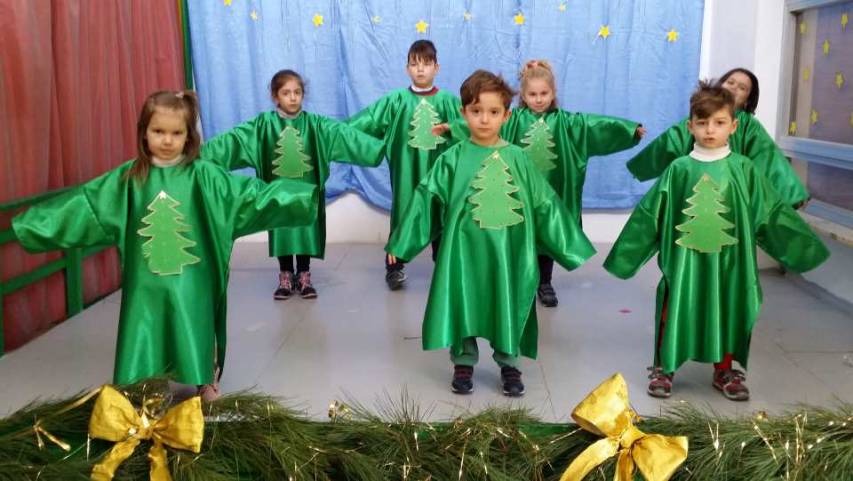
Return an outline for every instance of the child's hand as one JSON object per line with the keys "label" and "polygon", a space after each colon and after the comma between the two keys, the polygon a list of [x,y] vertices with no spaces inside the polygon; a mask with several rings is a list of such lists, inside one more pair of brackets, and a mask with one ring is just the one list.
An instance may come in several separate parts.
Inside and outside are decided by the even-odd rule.
{"label": "child's hand", "polygon": [[431,132],[434,136],[440,136],[444,134],[446,132],[450,130],[449,124],[447,123],[441,123],[443,124],[438,124],[432,127]]}
{"label": "child's hand", "polygon": [[641,140],[646,133],[648,131],[641,125],[639,126],[638,126],[635,132],[635,136]]}
{"label": "child's hand", "polygon": [[388,262],[390,264],[396,264],[397,262],[397,257],[391,254],[387,254]]}

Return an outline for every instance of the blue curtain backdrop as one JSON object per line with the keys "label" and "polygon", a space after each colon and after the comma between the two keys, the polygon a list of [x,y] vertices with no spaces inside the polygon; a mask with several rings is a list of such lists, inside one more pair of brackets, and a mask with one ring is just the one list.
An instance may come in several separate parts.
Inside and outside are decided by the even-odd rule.
{"label": "blue curtain backdrop", "polygon": [[[697,81],[704,1],[700,0],[466,0],[314,0],[190,0],[189,11],[194,68],[201,104],[204,133],[209,138],[274,107],[267,87],[271,76],[282,68],[295,69],[307,80],[304,110],[340,119],[348,118],[389,91],[410,85],[405,70],[407,47],[422,37],[435,42],[441,68],[435,84],[458,95],[459,85],[474,69],[483,68],[500,73],[517,88],[517,72],[527,59],[547,58],[555,68],[560,107],[568,110],[618,116],[642,122],[649,129],[645,142],[636,149],[590,160],[584,195],[584,208],[623,208],[632,206],[649,186],[634,181],[623,165],[642,145],[688,114],[688,98]],[[335,163],[326,190],[330,198],[352,189],[378,207],[390,208],[390,191],[387,165],[373,170]],[[418,32],[419,21],[427,23],[425,32]]]}

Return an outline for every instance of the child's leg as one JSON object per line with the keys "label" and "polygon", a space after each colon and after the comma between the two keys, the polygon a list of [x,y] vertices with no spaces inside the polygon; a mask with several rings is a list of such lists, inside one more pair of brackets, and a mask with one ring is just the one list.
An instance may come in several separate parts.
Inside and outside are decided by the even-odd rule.
{"label": "child's leg", "polygon": [[522,382],[520,370],[517,368],[519,360],[517,355],[512,355],[495,350],[492,356],[494,360],[501,368],[501,372],[502,390],[504,395],[512,397],[522,396],[525,392],[525,388]]}
{"label": "child's leg", "polygon": [[551,284],[553,269],[554,265],[554,261],[551,257],[543,255],[538,255],[538,262],[540,274],[540,281],[537,293],[541,303],[546,307],[555,307],[559,303],[555,292]]}
{"label": "child's leg", "polygon": [[397,290],[403,287],[406,277],[404,270],[405,263],[396,258],[392,260],[390,255],[386,253],[385,260],[386,273],[385,280],[390,290]]}
{"label": "child's leg", "polygon": [[477,364],[479,355],[476,337],[468,337],[461,340],[461,345],[453,345],[450,350],[450,358],[454,365],[454,373],[451,387],[453,392],[459,394],[470,394],[473,390],[473,367]]}
{"label": "child's leg", "polygon": [[733,356],[731,353],[726,353],[722,361],[713,365],[715,367],[712,384],[715,388],[721,391],[724,396],[728,399],[736,401],[743,401],[748,400],[750,395],[749,390],[745,384],[745,374],[741,371],[732,368]]}
{"label": "child's leg", "polygon": [[300,293],[301,297],[305,299],[316,298],[317,296],[317,291],[313,286],[311,281],[309,269],[310,269],[310,255],[296,255],[297,271],[297,289]]}
{"label": "child's leg", "polygon": [[290,254],[285,256],[280,256],[277,258],[280,266],[279,280],[279,284],[274,293],[274,299],[279,300],[285,300],[290,298],[293,294],[294,287],[293,258]]}
{"label": "child's leg", "polygon": [[668,300],[665,296],[659,321],[658,334],[655,345],[654,365],[648,369],[651,371],[649,375],[650,382],[647,388],[647,393],[651,396],[659,398],[667,398],[671,397],[673,373],[665,373],[662,368],[658,365],[660,361],[660,350],[664,337],[663,337],[667,319]]}

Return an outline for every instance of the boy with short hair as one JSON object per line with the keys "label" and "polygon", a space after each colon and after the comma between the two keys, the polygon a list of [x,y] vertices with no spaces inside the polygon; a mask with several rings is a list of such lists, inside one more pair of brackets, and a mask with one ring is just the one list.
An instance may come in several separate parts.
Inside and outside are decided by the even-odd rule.
{"label": "boy with short hair", "polygon": [[473,389],[473,368],[478,360],[477,336],[487,339],[494,350],[493,357],[501,368],[502,392],[508,396],[521,396],[525,391],[518,365],[519,354],[535,358],[537,350],[537,323],[534,303],[538,282],[537,247],[544,250],[567,269],[574,269],[594,254],[595,250],[555,192],[520,147],[509,144],[499,136],[501,125],[507,120],[513,92],[503,79],[489,72],[477,70],[461,86],[462,114],[470,129],[470,138],[451,147],[437,159],[433,168],[418,185],[406,210],[386,247],[388,253],[405,260],[411,259],[436,237],[442,235],[423,325],[423,349],[449,348],[454,370],[452,391],[468,395]]}
{"label": "boy with short hair", "polygon": [[[458,98],[436,87],[433,82],[439,70],[436,48],[430,40],[417,40],[409,48],[406,70],[413,83],[410,87],[392,91],[348,120],[350,125],[383,141],[391,178],[392,201],[391,212],[391,232],[399,225],[402,212],[412,197],[415,187],[426,174],[437,158],[447,147],[446,139],[432,134],[432,126],[459,118],[460,106]],[[391,290],[401,289],[405,281],[404,263],[389,255],[386,259],[386,282]],[[433,247],[433,257],[435,258],[438,242],[436,238]]]}
{"label": "boy with short hair", "polygon": [[744,372],[732,368],[732,359],[746,367],[752,329],[759,312],[762,298],[756,262],[757,245],[792,271],[803,272],[818,266],[829,256],[828,250],[795,211],[777,193],[748,157],[731,152],[728,145],[729,136],[737,129],[734,99],[726,89],[703,82],[691,97],[688,127],[695,140],[692,152],[673,161],[638,204],[605,261],[604,267],[615,276],[626,279],[632,276],[658,251],[658,264],[663,274],[657,293],[655,354],[648,394],[665,399],[671,395],[673,373],[684,361],[692,360],[714,364],[713,384],[727,399],[741,401],[749,398]]}

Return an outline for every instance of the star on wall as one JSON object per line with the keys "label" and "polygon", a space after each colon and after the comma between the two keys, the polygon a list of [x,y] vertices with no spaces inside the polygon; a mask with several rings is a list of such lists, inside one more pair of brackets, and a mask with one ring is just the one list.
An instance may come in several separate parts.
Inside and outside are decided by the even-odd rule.
{"label": "star on wall", "polygon": [[317,27],[322,26],[324,23],[324,18],[323,16],[319,14],[315,14],[312,19],[312,22],[316,28]]}
{"label": "star on wall", "polygon": [[520,12],[513,17],[515,25],[523,25],[525,22],[525,16]]}
{"label": "star on wall", "polygon": [[416,24],[416,29],[418,33],[426,33],[427,30],[429,26],[429,24],[423,20],[419,20]]}
{"label": "star on wall", "polygon": [[598,37],[603,37],[601,38],[607,39],[611,34],[610,30],[608,25],[605,25],[601,26],[598,32]]}
{"label": "star on wall", "polygon": [[670,42],[676,42],[679,36],[679,32],[677,32],[674,28],[668,32],[667,33],[667,41]]}

